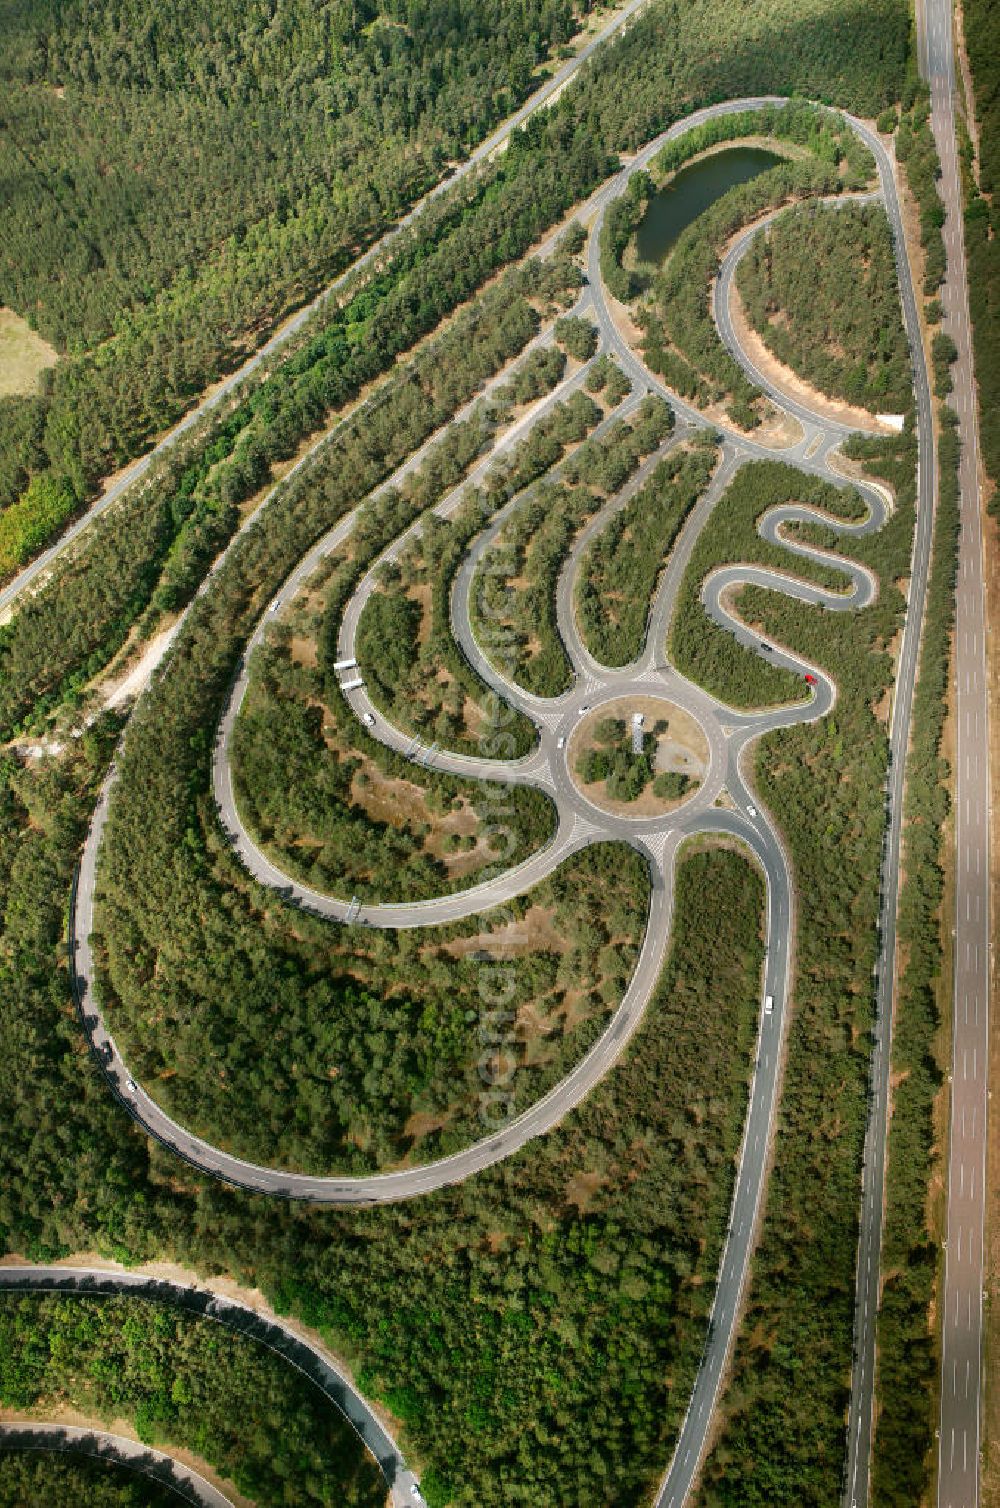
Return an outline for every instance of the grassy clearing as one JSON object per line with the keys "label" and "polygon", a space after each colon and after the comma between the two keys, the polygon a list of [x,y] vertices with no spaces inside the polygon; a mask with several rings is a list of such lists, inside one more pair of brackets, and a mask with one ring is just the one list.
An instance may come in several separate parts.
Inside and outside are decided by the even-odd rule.
{"label": "grassy clearing", "polygon": [[56,350],[31,328],[27,321],[10,309],[0,307],[0,397],[33,395],[40,390],[42,373],[55,365],[59,358]]}

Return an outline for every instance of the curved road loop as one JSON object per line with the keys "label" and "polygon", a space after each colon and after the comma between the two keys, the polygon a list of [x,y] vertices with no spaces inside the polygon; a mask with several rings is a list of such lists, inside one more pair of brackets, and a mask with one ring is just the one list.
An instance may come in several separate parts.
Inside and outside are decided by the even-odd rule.
{"label": "curved road loop", "polygon": [[9,1451],[59,1453],[93,1458],[149,1479],[168,1489],[181,1500],[205,1508],[232,1508],[231,1500],[190,1466],[175,1459],[168,1453],[127,1437],[99,1429],[24,1419],[0,1422],[0,1452]]}
{"label": "curved road loop", "polygon": [[941,1385],[938,1474],[938,1508],[977,1508],[980,1497],[984,1254],[989,1052],[990,924],[990,855],[989,714],[987,694],[982,530],[978,478],[977,411],[964,242],[961,184],[956,152],[952,10],[947,0],[924,0],[918,7],[920,64],[931,90],[931,124],[940,157],[947,272],[941,291],[944,328],[957,347],[952,403],[958,416],[960,441],[960,529],[954,641],[957,738],[955,812],[956,854],[951,1099],[947,1181],[948,1193],[944,1283],[941,1298]]}
{"label": "curved road loop", "polygon": [[[175,1307],[228,1328],[269,1349],[311,1381],[345,1418],[378,1465],[392,1493],[394,1508],[419,1504],[419,1495],[412,1490],[417,1484],[396,1443],[346,1373],[337,1368],[330,1356],[273,1318],[265,1318],[248,1306],[202,1287],[125,1271],[111,1271],[72,1266],[0,1265],[0,1290],[15,1293],[72,1293],[79,1296],[132,1297]],[[209,1487],[211,1504],[229,1501]]]}
{"label": "curved road loop", "polygon": [[[556,836],[546,848],[487,884],[423,903],[356,904],[299,887],[259,850],[242,824],[232,792],[228,752],[253,646],[265,631],[270,609],[251,641],[220,724],[212,766],[221,819],[244,863],[262,883],[336,921],[380,927],[417,927],[480,913],[533,886],[572,853],[597,840],[625,840],[645,856],[651,877],[650,911],[644,939],[628,991],[599,1039],[559,1085],[504,1127],[464,1150],[430,1164],[359,1178],[288,1173],[250,1163],[213,1146],[171,1120],[146,1090],[134,1082],[107,1031],[95,989],[91,947],[99,849],[115,778],[111,770],[85,843],[72,910],[71,970],[84,1027],[115,1093],[143,1128],[203,1171],[248,1189],[329,1204],[351,1205],[395,1201],[455,1183],[499,1161],[557,1124],[607,1074],[641,1023],[660,975],[669,942],[675,859],[685,837],[718,832],[743,841],[765,874],[768,942],[761,993],[774,1007],[760,1012],[744,1132],[706,1346],[674,1455],[656,1501],[665,1508],[678,1508],[688,1495],[704,1451],[713,1409],[732,1347],[758,1225],[781,1079],[795,897],[787,852],[743,771],[754,741],[765,731],[824,716],[835,703],[836,685],[824,671],[776,645],[765,646],[726,604],[730,589],[751,582],[836,611],[854,611],[869,601],[877,585],[865,568],[782,534],[784,524],[817,516],[815,510],[788,505],[770,510],[758,523],[762,533],[795,556],[814,558],[844,574],[844,590],[831,592],[786,573],[745,565],[713,572],[702,587],[706,612],[748,648],[814,682],[798,703],[753,713],[725,707],[666,663],[667,632],[695,540],[735,472],[749,459],[776,459],[776,451],[724,425],[712,425],[723,437],[715,475],[682,528],[655,590],[644,647],[632,666],[603,668],[586,652],[572,622],[572,569],[564,570],[557,587],[557,612],[575,674],[572,688],[556,700],[530,696],[497,671],[475,639],[469,609],[477,562],[526,494],[515,497],[483,528],[456,576],[451,597],[452,629],[478,676],[536,724],[538,741],[528,757],[508,763],[422,750],[367,702],[363,685],[345,693],[354,712],[376,717],[373,736],[423,762],[476,778],[529,781],[552,797],[559,815]],[[597,811],[570,776],[564,745],[583,712],[626,695],[659,695],[686,707],[703,727],[711,755],[699,790],[669,815],[639,819]],[[929,439],[928,389],[890,159],[878,137],[847,117],[875,157],[883,200],[895,234],[903,308],[914,357],[921,450],[920,490],[909,610],[901,648],[892,729],[894,751],[905,750],[933,517],[933,469],[925,454]],[[731,101],[696,113],[650,144],[590,201],[589,285],[580,302],[598,322],[601,351],[610,351],[632,382],[632,393],[593,432],[599,436],[651,391],[665,397],[686,426],[705,426],[705,419],[649,372],[618,331],[600,277],[598,243],[604,212],[637,168],[645,165],[664,143],[706,119],[780,100]],[[861,1251],[874,1251],[874,1279],[866,1262],[859,1267],[859,1355],[852,1396],[853,1439],[868,1450],[881,1208],[865,1194]],[[885,864],[880,990],[888,1007],[892,968],[903,758],[892,764],[891,820]],[[842,485],[833,455],[844,431],[806,413],[802,438],[778,458]],[[879,1011],[868,1158],[881,1181],[891,1011]],[[322,558],[348,537],[354,514],[318,543],[288,580],[270,608],[284,607]],[[830,528],[848,536],[881,527],[888,507],[884,488],[864,481],[853,484],[870,509],[861,524],[828,517]],[[369,570],[345,610],[339,644],[341,657],[351,658],[357,621],[377,578]],[[539,414],[585,376],[585,368],[536,407]],[[745,364],[734,337],[720,317],[720,332]],[[455,493],[436,509],[445,516],[459,501]],[[605,519],[622,502],[619,496],[600,510]],[[725,791],[732,808],[714,805]],[[643,477],[666,447],[641,468]]]}

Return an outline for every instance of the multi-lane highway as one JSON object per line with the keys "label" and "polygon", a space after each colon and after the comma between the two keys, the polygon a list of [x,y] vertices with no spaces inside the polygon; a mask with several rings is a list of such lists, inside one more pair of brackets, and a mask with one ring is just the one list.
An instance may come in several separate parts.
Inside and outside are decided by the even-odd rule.
{"label": "multi-lane highway", "polygon": [[941,293],[944,329],[956,343],[953,403],[958,416],[961,445],[960,520],[954,649],[957,739],[955,779],[955,892],[951,1094],[945,1270],[941,1302],[941,1384],[938,1469],[938,1508],[977,1508],[980,1496],[980,1425],[982,1405],[982,1341],[989,1046],[990,926],[990,826],[989,749],[983,544],[978,477],[977,413],[964,244],[961,182],[957,158],[954,111],[955,80],[951,6],[948,0],[922,0],[918,7],[920,65],[931,91],[931,124],[940,157],[947,273]]}
{"label": "multi-lane highway", "polygon": [[[393,1508],[420,1508],[416,1477],[407,1465],[397,1444],[350,1378],[324,1349],[312,1344],[272,1316],[265,1317],[248,1305],[200,1286],[119,1269],[11,1264],[0,1266],[0,1293],[67,1293],[108,1297],[125,1296],[176,1307],[235,1331],[270,1350],[310,1380],[343,1415],[378,1464],[392,1495]],[[206,1491],[215,1495],[203,1499],[211,1505],[229,1502],[205,1482]]]}
{"label": "multi-lane highway", "polygon": [[[515,498],[478,541],[455,583],[451,614],[456,638],[480,676],[537,724],[535,751],[516,764],[439,754],[440,767],[483,778],[530,781],[553,796],[560,821],[554,842],[519,868],[455,895],[412,905],[369,905],[348,911],[347,899],[306,892],[261,853],[241,823],[228,774],[229,739],[242,691],[230,701],[214,754],[216,791],[225,824],[244,861],[262,882],[330,917],[376,926],[415,927],[480,912],[526,889],[584,844],[610,838],[631,842],[646,856],[653,885],[644,944],[626,994],[602,1036],[558,1086],[501,1130],[439,1162],[360,1179],[278,1172],[231,1156],[173,1122],[144,1086],[135,1085],[107,1031],[95,985],[91,949],[100,843],[114,784],[106,784],[85,846],[73,911],[73,968],[83,1020],[113,1088],[140,1124],[197,1167],[248,1188],[326,1203],[357,1204],[403,1199],[459,1180],[496,1162],[554,1126],[606,1074],[638,1027],[660,973],[669,938],[674,863],[686,836],[714,831],[741,838],[766,876],[768,951],[761,995],[774,998],[773,1012],[761,1012],[743,1139],[709,1335],[686,1419],[657,1502],[679,1508],[696,1477],[737,1324],[758,1222],[780,1083],[795,902],[787,854],[744,775],[748,751],[761,732],[826,715],[836,699],[836,684],[822,671],[776,645],[770,661],[817,678],[811,693],[798,703],[760,713],[741,713],[720,704],[665,663],[665,643],[680,581],[699,531],[737,468],[746,460],[776,452],[723,426],[722,457],[706,494],[689,516],[655,593],[644,650],[633,665],[612,670],[597,665],[570,629],[572,574],[564,572],[559,585],[559,617],[577,676],[571,692],[549,703],[530,696],[499,673],[476,642],[468,612],[476,557],[519,500]],[[674,813],[646,821],[600,813],[574,784],[561,743],[583,711],[628,694],[661,695],[687,708],[703,726],[711,757],[700,789]],[[786,574],[744,566],[709,577],[703,594],[708,613],[760,653],[759,641],[726,607],[725,588],[750,580],[844,612],[868,602],[876,583],[864,569],[781,534],[779,525],[814,513],[788,505],[765,516],[759,526],[774,542],[840,567],[846,590],[831,594]],[[613,351],[634,385],[625,411],[648,390],[661,391],[689,425],[703,424],[703,418],[651,375],[618,332],[600,279],[597,240],[604,208],[623,187],[627,172],[613,179],[593,201],[589,295],[604,349]],[[916,547],[893,722],[893,745],[905,748],[932,517],[933,471],[922,456]],[[892,820],[885,870],[882,972],[891,978],[902,759],[894,762]],[[839,481],[831,453],[840,435],[809,415],[801,441],[781,454],[803,469]],[[882,1108],[873,1118],[871,1154],[880,1165],[888,1068],[888,1011],[882,1011],[876,1048],[876,1088]],[[876,157],[883,198],[901,248],[901,230],[891,163],[881,141],[854,123]],[[345,538],[353,520],[346,520],[304,560],[275,602],[282,607],[328,551]],[[884,489],[861,482],[871,515],[861,526],[827,520],[842,533],[881,527],[887,505]],[[859,1303],[861,1355],[873,1357],[875,1304],[866,1277]],[[339,649],[349,657],[357,621],[374,579],[369,572],[347,610]],[[628,172],[648,161],[665,139],[712,115],[766,102],[736,101],[700,113],[644,150]],[[858,1364],[854,1413],[871,1421],[871,1371]],[[917,312],[905,257],[898,259],[907,329],[913,335]],[[397,749],[414,744],[379,713],[374,733]],[[918,418],[924,444],[926,371],[916,342]],[[861,1242],[878,1240],[880,1209],[865,1202]],[[359,714],[369,710],[363,687],[347,694]],[[734,805],[728,811],[713,804],[724,790]],[[604,516],[621,503],[612,498]]]}
{"label": "multi-lane highway", "polygon": [[559,93],[595,51],[633,20],[649,0],[627,0],[602,26],[534,92],[525,103],[496,129],[466,159],[415,204],[407,214],[374,243],[350,267],[291,317],[247,360],[208,393],[142,457],[124,469],[93,504],[51,545],[0,590],[0,619],[5,615],[22,593],[37,583],[80,534],[147,473],[152,463],[304,329],[313,314],[344,289],[349,280],[376,262],[431,201],[450,189],[494,154],[527,119]]}

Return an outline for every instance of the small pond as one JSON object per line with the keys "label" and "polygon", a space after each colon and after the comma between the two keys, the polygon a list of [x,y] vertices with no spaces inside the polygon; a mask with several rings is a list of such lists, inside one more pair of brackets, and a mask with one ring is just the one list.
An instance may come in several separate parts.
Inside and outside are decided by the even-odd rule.
{"label": "small pond", "polygon": [[654,195],[636,234],[636,252],[641,262],[657,265],[661,264],[681,233],[716,200],[733,187],[748,181],[785,160],[777,154],[757,146],[734,146],[708,155],[681,168],[667,185]]}

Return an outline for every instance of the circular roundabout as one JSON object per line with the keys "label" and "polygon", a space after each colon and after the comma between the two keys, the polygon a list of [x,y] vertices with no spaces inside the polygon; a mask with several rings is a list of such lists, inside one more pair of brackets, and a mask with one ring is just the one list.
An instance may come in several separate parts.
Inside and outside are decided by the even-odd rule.
{"label": "circular roundabout", "polygon": [[633,694],[616,698],[584,713],[567,741],[566,755],[570,776],[577,790],[591,805],[615,817],[641,819],[657,818],[673,811],[692,798],[707,777],[710,761],[709,741],[699,721],[689,711],[660,695]]}

